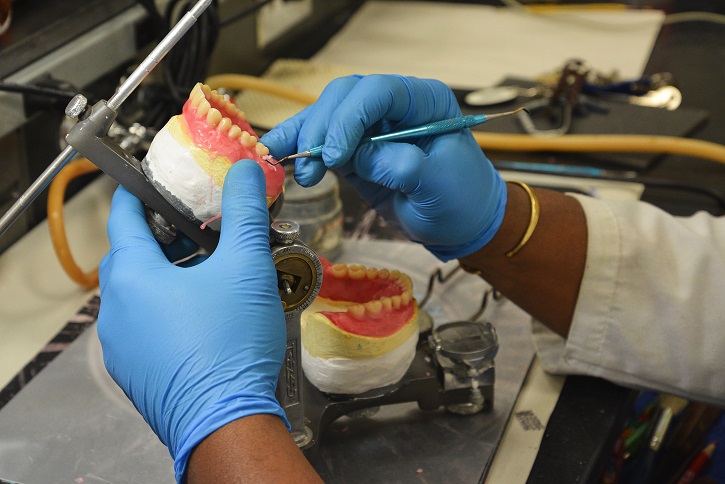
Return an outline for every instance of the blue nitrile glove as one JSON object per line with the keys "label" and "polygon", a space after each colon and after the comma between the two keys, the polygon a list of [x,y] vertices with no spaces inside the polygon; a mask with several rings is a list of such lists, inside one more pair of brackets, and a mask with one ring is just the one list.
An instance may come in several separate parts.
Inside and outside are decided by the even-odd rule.
{"label": "blue nitrile glove", "polygon": [[394,131],[460,116],[461,111],[451,90],[441,82],[393,75],[373,75],[368,77],[352,76],[338,79],[329,84],[316,103],[273,129],[261,139],[276,158],[324,144],[322,159],[298,159],[295,166],[295,178],[303,187],[319,183],[327,168],[334,168],[348,180],[368,203],[385,217],[388,222],[401,228],[411,240],[424,244],[426,248],[443,261],[466,256],[478,250],[491,240],[501,225],[507,200],[506,184],[482,152],[469,130],[423,138],[408,142],[375,142],[358,146],[362,137]]}
{"label": "blue nitrile glove", "polygon": [[101,308],[98,320],[98,331],[107,370],[169,450],[174,459],[177,480],[182,480],[192,448],[217,429],[239,418],[255,414],[275,414],[287,421],[275,397],[275,390],[286,343],[284,314],[278,293],[276,273],[269,246],[269,218],[265,195],[265,179],[262,169],[254,161],[242,160],[231,167],[226,178],[223,194],[221,235],[218,247],[206,260],[192,267],[178,267],[169,262],[148,228],[141,203],[122,187],[114,195],[108,226],[111,249],[100,265]]}

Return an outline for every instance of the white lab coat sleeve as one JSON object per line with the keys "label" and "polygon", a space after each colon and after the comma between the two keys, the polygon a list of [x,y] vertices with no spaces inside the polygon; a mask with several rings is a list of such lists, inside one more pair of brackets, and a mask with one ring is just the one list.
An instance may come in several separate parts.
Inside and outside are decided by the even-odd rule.
{"label": "white lab coat sleeve", "polygon": [[597,376],[630,387],[656,390],[683,396],[699,401],[725,406],[725,220],[702,212],[689,217],[675,217],[651,205],[640,202],[603,201],[577,195],[587,219],[588,242],[586,265],[568,339],[561,338],[536,321],[533,325],[534,343],[543,366],[549,372],[560,374],[583,374]]}

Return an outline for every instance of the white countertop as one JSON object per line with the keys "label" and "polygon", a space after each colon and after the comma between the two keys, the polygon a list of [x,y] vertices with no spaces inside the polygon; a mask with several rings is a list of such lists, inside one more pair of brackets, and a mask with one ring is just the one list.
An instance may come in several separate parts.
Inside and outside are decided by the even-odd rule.
{"label": "white countertop", "polygon": [[[47,221],[43,221],[0,256],[0,346],[0,388],[4,387],[56,334],[98,289],[87,290],[79,286],[65,274],[54,252],[50,238]],[[103,174],[70,200],[65,206],[64,213],[67,235],[72,254],[80,267],[87,271],[96,267],[109,248],[106,232],[106,222],[110,208],[110,202],[116,183]]]}

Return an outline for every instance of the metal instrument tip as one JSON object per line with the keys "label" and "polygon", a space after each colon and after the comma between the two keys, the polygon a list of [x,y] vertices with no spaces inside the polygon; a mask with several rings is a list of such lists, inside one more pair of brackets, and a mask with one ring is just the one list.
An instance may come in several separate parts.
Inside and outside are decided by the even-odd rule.
{"label": "metal instrument tip", "polygon": [[280,159],[275,162],[272,162],[268,160],[267,161],[270,165],[274,166],[284,162],[285,161],[298,158],[302,158],[311,156],[311,152],[308,150],[309,151],[305,151],[298,153],[286,156]]}
{"label": "metal instrument tip", "polygon": [[510,111],[505,112],[486,115],[487,120],[489,120],[497,118],[516,114],[522,111],[523,111],[530,114],[528,110],[524,107],[520,107],[520,108]]}

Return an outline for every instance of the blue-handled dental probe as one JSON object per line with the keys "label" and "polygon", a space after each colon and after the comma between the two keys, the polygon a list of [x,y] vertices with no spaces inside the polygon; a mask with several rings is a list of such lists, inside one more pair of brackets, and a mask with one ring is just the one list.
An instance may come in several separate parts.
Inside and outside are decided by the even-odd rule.
{"label": "blue-handled dental probe", "polygon": [[[479,125],[493,119],[515,114],[526,110],[522,107],[515,110],[506,112],[491,114],[480,114],[468,115],[435,122],[394,132],[363,138],[360,144],[378,141],[397,141],[423,137],[454,132]],[[275,165],[291,159],[314,157],[320,158],[325,145],[321,145],[292,155],[286,156],[275,162],[270,162],[270,164]]]}

